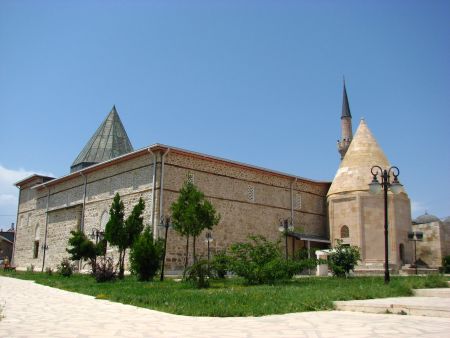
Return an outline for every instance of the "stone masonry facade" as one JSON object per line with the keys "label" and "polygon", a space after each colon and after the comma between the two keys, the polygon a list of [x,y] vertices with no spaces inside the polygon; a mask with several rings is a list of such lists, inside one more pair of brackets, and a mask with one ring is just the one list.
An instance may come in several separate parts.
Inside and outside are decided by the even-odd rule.
{"label": "stone masonry facade", "polygon": [[[177,199],[182,184],[189,179],[202,191],[221,215],[220,223],[212,230],[214,240],[211,244],[211,252],[226,248],[233,243],[246,240],[249,235],[262,235],[271,240],[281,239],[278,229],[279,220],[292,217],[296,232],[328,238],[326,207],[326,194],[330,184],[326,182],[318,182],[178,149],[156,145],[74,173],[58,179],[45,182],[38,176],[22,184],[20,188],[17,233],[14,258],[14,264],[21,270],[33,265],[35,269],[55,268],[67,254],[66,249],[70,231],[82,228],[86,234],[90,234],[94,228],[103,230],[109,216],[109,211],[115,192],[120,194],[125,206],[125,218],[141,196],[145,200],[144,223],[152,227],[156,236],[163,237],[163,231],[157,226],[162,215],[170,215],[170,204]],[[166,260],[168,270],[180,271],[184,263],[186,240],[171,229],[169,233]],[[206,256],[207,252],[203,233],[197,240],[196,248],[198,256]],[[115,250],[109,249],[108,254],[115,256]]]}

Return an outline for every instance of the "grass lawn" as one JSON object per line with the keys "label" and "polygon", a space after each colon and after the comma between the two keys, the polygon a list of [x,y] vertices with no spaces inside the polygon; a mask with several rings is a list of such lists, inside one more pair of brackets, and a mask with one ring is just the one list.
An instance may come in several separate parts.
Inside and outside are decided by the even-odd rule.
{"label": "grass lawn", "polygon": [[181,315],[200,316],[259,316],[273,314],[333,309],[333,301],[340,300],[364,299],[412,295],[412,288],[437,287],[447,287],[446,278],[441,276],[418,277],[414,276],[406,277],[391,277],[391,282],[388,286],[384,285],[383,277],[356,277],[347,279],[307,277],[273,285],[251,286],[246,286],[241,279],[235,278],[219,281],[212,281],[210,289],[196,289],[190,284],[174,281],[169,279],[163,282],[156,281],[150,282],[138,282],[133,276],[128,276],[124,280],[104,283],[98,283],[89,275],[74,275],[69,278],[54,274],[22,272],[5,272],[1,271],[0,275],[24,279],[33,280],[40,284],[94,296],[98,298]]}

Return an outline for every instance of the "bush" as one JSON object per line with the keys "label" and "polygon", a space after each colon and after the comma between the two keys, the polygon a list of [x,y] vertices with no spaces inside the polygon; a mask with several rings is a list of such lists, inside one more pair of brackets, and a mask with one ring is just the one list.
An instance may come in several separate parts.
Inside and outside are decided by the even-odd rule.
{"label": "bush", "polygon": [[199,260],[185,270],[184,274],[185,280],[191,282],[198,288],[209,288],[209,265],[207,260]]}
{"label": "bush", "polygon": [[152,232],[148,226],[143,233],[139,235],[139,236],[133,245],[130,254],[131,272],[137,275],[138,280],[145,281],[153,279],[161,265],[164,248],[164,242],[160,239],[154,241]]}
{"label": "bush", "polygon": [[69,259],[65,257],[57,268],[58,273],[63,276],[66,277],[70,277],[73,273],[73,266]]}
{"label": "bush", "polygon": [[53,274],[53,271],[51,267],[47,267],[45,270],[46,274],[50,276]]}
{"label": "bush", "polygon": [[250,242],[233,244],[230,249],[229,267],[231,271],[245,279],[247,284],[257,284],[272,283],[278,280],[290,279],[297,272],[301,269],[302,263],[284,259],[281,254],[277,243],[271,243],[261,236],[249,236]]}
{"label": "bush", "polygon": [[450,273],[450,254],[449,256],[445,256],[442,260],[442,269],[444,273]]}
{"label": "bush", "polygon": [[214,256],[210,264],[210,274],[214,276],[223,279],[226,275],[229,268],[229,258],[226,253],[226,249],[221,251],[217,252]]}
{"label": "bush", "polygon": [[360,261],[360,252],[359,247],[355,246],[347,246],[342,244],[342,240],[337,239],[337,244],[332,253],[328,257],[330,266],[332,270],[334,275],[340,277],[347,277],[350,271],[354,269],[355,265]]}
{"label": "bush", "polygon": [[115,279],[117,274],[116,270],[114,267],[113,259],[110,257],[101,256],[95,263],[95,270],[94,268],[92,274],[98,283],[102,282],[111,281]]}

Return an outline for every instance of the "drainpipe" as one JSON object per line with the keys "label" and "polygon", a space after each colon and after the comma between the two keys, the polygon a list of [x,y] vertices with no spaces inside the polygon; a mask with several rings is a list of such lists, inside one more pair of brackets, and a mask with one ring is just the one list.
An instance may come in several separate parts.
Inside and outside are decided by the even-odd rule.
{"label": "drainpipe", "polygon": [[161,163],[161,171],[160,190],[160,209],[159,207],[160,219],[163,215],[163,195],[164,177],[164,172],[165,158],[168,153],[169,153],[170,149],[171,148],[167,148],[167,149],[163,155],[162,154]]}
{"label": "drainpipe", "polygon": [[290,188],[291,192],[291,217],[292,225],[294,225],[294,198],[293,187],[296,182],[297,182],[297,178],[295,178],[295,180],[291,182]]}
{"label": "drainpipe", "polygon": [[152,152],[151,148],[147,148],[148,152],[152,155],[153,159],[153,164],[152,183],[153,184],[152,191],[152,195],[151,218],[151,222],[153,229],[153,233],[155,236],[156,232],[156,227],[154,218],[155,212],[155,198],[156,178],[156,154]]}
{"label": "drainpipe", "polygon": [[84,185],[83,200],[82,209],[81,220],[80,229],[84,234],[84,229],[85,211],[86,198],[87,186],[87,176],[85,176],[81,171],[80,174],[84,179]]}
{"label": "drainpipe", "polygon": [[49,187],[48,187],[44,185],[47,189],[47,195],[46,210],[46,214],[45,233],[44,237],[43,256],[42,267],[41,272],[45,271],[44,270],[45,260],[46,257],[47,244],[48,223],[48,217],[49,201],[50,191]]}
{"label": "drainpipe", "polygon": [[13,251],[11,259],[11,265],[15,266],[15,254],[18,231],[19,215],[20,197],[21,199],[22,188],[19,188],[19,193],[17,210],[16,223],[14,237],[13,247]]}
{"label": "drainpipe", "polygon": [[[86,198],[87,188],[87,176],[82,173],[84,172],[80,172],[80,174],[84,179],[84,188],[83,197],[82,212],[81,216],[80,229],[82,233],[84,233],[84,229],[85,211]],[[83,262],[83,259],[80,259],[78,263],[78,271],[82,272],[81,271]]]}

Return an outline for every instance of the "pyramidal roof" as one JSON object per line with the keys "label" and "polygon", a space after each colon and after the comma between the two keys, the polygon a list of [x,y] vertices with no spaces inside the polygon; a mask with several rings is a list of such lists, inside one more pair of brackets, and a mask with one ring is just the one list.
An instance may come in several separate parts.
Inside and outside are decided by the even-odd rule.
{"label": "pyramidal roof", "polygon": [[375,164],[384,168],[389,168],[390,164],[387,158],[369,129],[364,119],[362,119],[348,150],[344,157],[334,178],[327,195],[353,191],[369,191],[368,184],[372,181],[371,169]]}
{"label": "pyramidal roof", "polygon": [[133,151],[133,148],[122,123],[114,105],[113,108],[94,134],[74,161],[71,167],[71,172],[76,171],[100,162],[106,161],[119,156]]}

